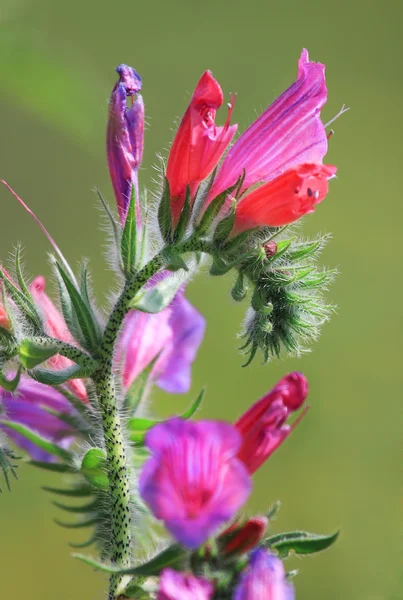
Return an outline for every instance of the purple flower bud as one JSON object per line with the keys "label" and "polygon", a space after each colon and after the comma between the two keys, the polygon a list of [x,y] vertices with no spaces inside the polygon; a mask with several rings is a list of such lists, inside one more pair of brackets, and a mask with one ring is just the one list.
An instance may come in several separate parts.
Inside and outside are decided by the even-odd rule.
{"label": "purple flower bud", "polygon": [[263,549],[257,549],[251,555],[250,561],[248,566],[241,576],[240,581],[234,591],[233,600],[294,600],[295,596],[293,586],[287,582],[285,575],[285,570],[281,560]]}
{"label": "purple flower bud", "polygon": [[157,600],[210,600],[213,594],[214,589],[212,584],[206,580],[198,578],[191,574],[179,573],[166,567],[161,574],[160,583]]}
{"label": "purple flower bud", "polygon": [[[119,75],[119,81],[114,85],[109,105],[109,115],[107,127],[107,141],[106,145],[108,165],[121,221],[124,225],[133,185],[135,190],[137,202],[137,216],[140,220],[138,185],[138,169],[142,159],[144,140],[144,107],[142,96],[138,93],[141,89],[142,83],[141,76],[132,68],[123,64],[115,68]],[[126,104],[128,96],[132,98],[132,104],[129,109]],[[138,97],[133,100],[135,93]]]}
{"label": "purple flower bud", "polygon": [[[41,436],[65,449],[69,447],[73,440],[75,432],[73,428],[45,410],[47,408],[66,414],[71,414],[73,410],[67,399],[55,389],[37,382],[26,377],[21,377],[16,394],[0,389],[0,410],[2,418],[13,422],[22,424]],[[29,453],[32,459],[45,462],[53,462],[55,458],[13,430],[3,427],[10,439],[19,447]]]}
{"label": "purple flower bud", "polygon": [[206,421],[193,422],[175,418],[155,426],[146,435],[146,446],[152,451],[152,456],[146,463],[140,476],[139,487],[141,497],[146,501],[157,518],[163,520],[167,528],[178,541],[188,548],[197,548],[224,523],[232,518],[247,499],[251,490],[251,481],[245,466],[237,457],[241,441],[239,433],[230,425],[224,422]]}

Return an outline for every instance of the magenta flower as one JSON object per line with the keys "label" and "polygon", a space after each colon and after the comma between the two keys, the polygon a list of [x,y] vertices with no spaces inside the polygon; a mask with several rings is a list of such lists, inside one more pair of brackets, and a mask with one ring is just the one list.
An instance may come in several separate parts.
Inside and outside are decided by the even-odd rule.
{"label": "magenta flower", "polygon": [[251,490],[251,481],[245,466],[237,457],[241,442],[239,434],[231,425],[222,422],[206,421],[193,422],[175,418],[155,426],[146,435],[146,445],[152,453],[152,457],[147,461],[140,476],[139,485],[140,495],[147,503],[156,517],[164,521],[166,527],[177,540],[188,548],[197,548],[224,523],[233,517],[247,499]]}
{"label": "magenta flower", "polygon": [[182,573],[166,568],[161,572],[160,582],[157,600],[211,600],[214,590],[213,585],[208,581],[204,579],[198,578],[191,574]]}
{"label": "magenta flower", "polygon": [[290,434],[295,424],[291,426],[285,424],[290,413],[299,409],[305,401],[308,391],[308,381],[302,373],[292,372],[281,379],[277,385],[265,396],[257,402],[237,420],[234,426],[242,436],[243,441],[238,456],[244,463],[250,473],[254,473],[270,456],[276,449]]}
{"label": "magenta flower", "polygon": [[264,549],[257,549],[251,555],[248,567],[242,574],[239,582],[235,589],[233,596],[233,600],[294,600],[295,596],[293,586],[287,582],[284,566],[281,560]]}
{"label": "magenta flower", "polygon": [[[140,220],[138,184],[138,169],[142,159],[144,140],[144,107],[142,96],[138,93],[141,89],[142,83],[140,75],[132,68],[123,64],[115,68],[119,75],[119,80],[113,88],[109,106],[109,115],[107,127],[107,141],[106,145],[108,165],[121,221],[124,225],[133,187],[134,186],[137,202],[137,216]],[[126,103],[129,96],[132,102],[131,108],[127,108]],[[133,100],[135,93],[137,98]]]}
{"label": "magenta flower", "polygon": [[191,367],[205,332],[205,320],[184,296],[184,291],[180,290],[169,307],[156,314],[149,314],[131,310],[125,320],[118,348],[118,360],[121,365],[123,388],[127,389],[142,371],[150,364],[152,360],[157,359],[152,369],[151,376],[158,386],[170,393],[184,393],[189,390],[191,379]]}
{"label": "magenta flower", "polygon": [[[23,376],[18,386],[18,391],[14,394],[0,388],[0,411],[2,419],[11,421],[24,425],[45,439],[52,442],[65,449],[69,447],[74,438],[75,430],[55,416],[44,410],[48,408],[63,414],[71,414],[75,412],[66,398],[59,391]],[[20,448],[28,452],[32,459],[45,462],[52,462],[57,459],[18,433],[5,426],[2,426],[11,440]]]}

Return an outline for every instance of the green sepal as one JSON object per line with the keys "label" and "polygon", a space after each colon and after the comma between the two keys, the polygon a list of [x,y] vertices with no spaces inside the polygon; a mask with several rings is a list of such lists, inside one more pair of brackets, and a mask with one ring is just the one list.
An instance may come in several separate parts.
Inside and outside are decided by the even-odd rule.
{"label": "green sepal", "polygon": [[169,243],[172,239],[172,220],[171,205],[170,190],[169,181],[165,177],[163,193],[159,206],[158,211],[158,218],[159,226],[162,237],[165,242]]}
{"label": "green sepal", "polygon": [[19,367],[16,374],[11,380],[7,379],[4,373],[3,372],[1,368],[0,371],[0,387],[1,387],[7,391],[14,392],[17,388],[20,380],[21,374],[21,367]]}
{"label": "green sepal", "polygon": [[121,241],[121,258],[124,272],[128,278],[134,273],[136,264],[137,250],[137,220],[136,199],[135,186],[132,184],[132,191],[129,205]]}
{"label": "green sepal", "polygon": [[209,272],[210,275],[215,276],[219,276],[224,275],[230,271],[233,268],[237,266],[247,258],[248,258],[248,255],[243,255],[229,263],[225,263],[218,254],[213,254],[213,262]]}
{"label": "green sepal", "polygon": [[98,489],[108,489],[109,483],[107,472],[106,454],[104,450],[100,448],[90,448],[85,454],[82,459],[80,471],[87,481],[94,487]]}
{"label": "green sepal", "polygon": [[119,575],[132,575],[145,577],[158,575],[165,568],[169,567],[176,570],[180,570],[184,568],[188,554],[184,548],[178,544],[173,544],[146,563],[137,567],[133,567],[121,568],[105,564],[101,562],[84,555],[78,554],[73,554],[73,557],[78,559],[97,570],[107,573]]}
{"label": "green sepal", "polygon": [[229,236],[233,228],[235,222],[236,212],[236,207],[237,203],[235,199],[234,199],[230,210],[228,214],[218,223],[213,236],[213,243],[219,246],[223,245]]}
{"label": "green sepal", "polygon": [[287,259],[291,261],[296,261],[303,260],[311,256],[323,248],[327,241],[327,236],[324,236],[316,240],[298,243],[296,246],[295,250],[290,251],[287,255]]}
{"label": "green sepal", "polygon": [[205,388],[203,388],[200,392],[196,399],[189,408],[189,409],[184,412],[181,416],[182,419],[190,419],[196,413],[200,406],[204,398],[205,392]]}
{"label": "green sepal", "polygon": [[53,386],[58,386],[72,379],[81,379],[89,376],[88,371],[79,366],[74,364],[64,369],[56,370],[35,368],[30,373],[31,377],[37,381],[46,385]]}
{"label": "green sepal", "polygon": [[57,495],[76,498],[83,497],[87,497],[92,495],[93,491],[91,487],[84,485],[86,486],[81,486],[70,488],[56,488],[45,486],[41,488],[44,491]]}
{"label": "green sepal", "polygon": [[19,244],[16,249],[15,255],[16,273],[19,285],[22,292],[31,302],[34,306],[34,301],[26,283],[25,282],[22,272],[21,263],[21,250],[22,250]]}
{"label": "green sepal", "polygon": [[[8,490],[11,491],[10,481],[9,474],[10,472],[17,480],[18,478],[17,474],[15,470],[16,466],[12,464],[11,460],[15,460],[19,458],[15,455],[13,451],[3,447],[2,449],[0,446],[0,470],[2,471]],[[0,493],[2,493],[2,489],[0,485]]]}
{"label": "green sepal", "polygon": [[[0,420],[0,424],[9,428],[16,432],[27,440],[34,444],[46,452],[67,462],[71,461],[72,457],[71,453],[57,445],[45,439],[27,427],[19,423],[6,420]],[[67,435],[72,432],[66,430],[65,434]]]}
{"label": "green sepal", "polygon": [[160,352],[141,372],[136,378],[130,386],[126,394],[124,401],[124,407],[129,413],[134,414],[136,411],[143,397],[146,390],[149,379],[153,368],[160,355]]}
{"label": "green sepal", "polygon": [[167,264],[166,269],[175,272],[182,269],[187,272],[189,269],[184,260],[180,255],[176,253],[174,249],[168,249],[164,251],[164,256],[166,260]]}
{"label": "green sepal", "polygon": [[42,323],[35,306],[32,300],[21,291],[6,277],[1,268],[0,269],[0,278],[3,283],[7,293],[18,307],[23,315],[30,323],[34,328],[34,332],[42,332]]}
{"label": "green sepal", "polygon": [[141,586],[132,581],[124,588],[123,593],[123,598],[134,598],[138,600],[148,600],[150,597],[149,593],[144,590]]}
{"label": "green sepal", "polygon": [[225,190],[212,200],[205,210],[201,218],[199,223],[196,227],[196,230],[200,236],[204,235],[209,229],[220,212],[229,196],[242,185],[243,176],[241,176],[234,185],[230,187]]}
{"label": "green sepal", "polygon": [[181,212],[178,223],[174,232],[173,238],[175,242],[179,242],[183,237],[185,235],[191,213],[191,195],[189,186],[187,186],[186,191],[185,201]]}
{"label": "green sepal", "polygon": [[313,554],[325,550],[335,543],[339,535],[339,531],[329,535],[324,535],[316,534],[300,531],[293,531],[272,536],[266,539],[263,543],[265,546],[276,551],[281,558],[285,558],[290,554]]}
{"label": "green sepal", "polygon": [[36,467],[53,472],[60,473],[64,473],[77,474],[78,472],[73,466],[65,463],[52,463],[40,461],[31,460],[27,463]]}
{"label": "green sepal", "polygon": [[31,369],[44,362],[53,356],[58,353],[58,345],[56,344],[52,346],[50,345],[46,347],[40,344],[37,344],[33,339],[27,338],[19,344],[19,357],[22,365],[27,369]]}
{"label": "green sepal", "polygon": [[231,291],[231,295],[234,301],[239,302],[243,301],[246,297],[248,293],[248,286],[247,279],[243,273],[239,272],[237,279]]}
{"label": "green sepal", "polygon": [[152,287],[146,290],[142,290],[130,303],[130,307],[144,312],[153,314],[161,312],[164,309],[171,303],[180,288],[184,283],[183,278],[172,276],[164,279]]}
{"label": "green sepal", "polygon": [[278,499],[273,505],[271,505],[266,514],[266,516],[269,521],[274,519],[278,513],[281,507],[281,503]]}
{"label": "green sepal", "polygon": [[101,331],[91,306],[86,302],[72,280],[59,263],[55,261],[56,266],[62,280],[69,296],[73,312],[81,331],[83,342],[83,347],[90,352],[96,352],[101,342]]}

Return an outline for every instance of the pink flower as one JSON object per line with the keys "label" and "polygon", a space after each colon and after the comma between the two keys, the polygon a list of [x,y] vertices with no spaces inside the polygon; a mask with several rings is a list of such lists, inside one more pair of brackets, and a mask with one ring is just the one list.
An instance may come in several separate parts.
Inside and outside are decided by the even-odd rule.
{"label": "pink flower", "polygon": [[232,518],[248,497],[251,490],[251,481],[245,467],[237,457],[241,442],[239,434],[231,425],[222,422],[206,421],[193,422],[175,418],[153,427],[146,436],[146,444],[153,456],[145,463],[139,482],[140,495],[147,503],[156,517],[164,521],[166,527],[179,542],[189,548],[197,548],[224,523]]}
{"label": "pink flower", "polygon": [[250,561],[248,566],[241,576],[240,581],[236,587],[233,596],[233,600],[294,600],[295,596],[293,586],[287,582],[284,566],[281,560],[264,549],[261,548],[254,551],[251,555]]}
{"label": "pink flower", "polygon": [[3,305],[0,304],[0,327],[4,328],[5,329],[10,329],[11,325],[11,323],[6,310]]}
{"label": "pink flower", "polygon": [[299,409],[305,401],[308,391],[308,382],[304,375],[296,371],[283,377],[275,387],[265,396],[257,402],[235,422],[234,426],[242,436],[243,443],[238,453],[238,458],[243,461],[249,472],[254,473],[289,435],[293,427],[285,424],[290,413]]}
{"label": "pink flower", "polygon": [[205,71],[196,87],[188,108],[184,115],[175,138],[169,155],[166,174],[170,185],[171,207],[174,225],[178,221],[185,199],[187,186],[189,186],[192,198],[193,198],[198,186],[213,170],[233,137],[237,128],[236,124],[230,127],[230,119],[233,106],[233,98],[230,105],[227,119],[223,127],[217,127],[214,122],[217,109],[223,104],[223,94],[219,83],[215,80],[210,71]]}
{"label": "pink flower", "polygon": [[172,569],[166,568],[161,572],[160,583],[157,598],[157,600],[211,600],[214,590],[213,585],[207,580],[196,577],[191,574],[177,572]]}
{"label": "pink flower", "polygon": [[[46,283],[44,276],[39,276],[35,278],[30,287],[30,291],[43,320],[46,333],[50,336],[70,344],[76,345],[74,340],[65,322],[63,317],[45,291]],[[68,386],[77,397],[84,402],[88,402],[87,392],[83,380],[79,379],[72,379],[67,382]],[[56,370],[62,370],[74,364],[69,358],[57,355],[49,359],[49,365]]]}

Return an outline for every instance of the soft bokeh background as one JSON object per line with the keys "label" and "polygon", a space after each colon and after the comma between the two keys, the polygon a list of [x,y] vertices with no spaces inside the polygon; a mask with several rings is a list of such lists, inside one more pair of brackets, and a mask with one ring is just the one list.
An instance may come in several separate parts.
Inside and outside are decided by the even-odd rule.
{"label": "soft bokeh background", "polygon": [[[185,406],[206,383],[208,392],[202,415],[233,419],[289,369],[301,369],[310,377],[312,410],[291,438],[256,476],[250,511],[262,511],[279,497],[283,506],[274,530],[299,528],[325,533],[340,528],[343,534],[335,547],[323,555],[289,562],[290,567],[301,569],[296,581],[298,599],[395,600],[403,596],[399,581],[399,474],[401,413],[398,385],[401,356],[399,332],[402,289],[399,232],[402,214],[401,164],[402,48],[401,1],[317,0],[202,2],[176,0],[139,2],[122,0],[118,3],[100,1],[0,0],[0,175],[8,180],[41,217],[73,264],[83,255],[91,258],[96,290],[102,295],[113,279],[103,264],[99,218],[92,189],[95,184],[113,201],[104,158],[104,134],[108,95],[115,80],[114,67],[122,61],[133,65],[143,76],[148,124],[142,184],[151,183],[156,152],[169,146],[175,119],[182,114],[201,71],[211,67],[226,92],[238,91],[235,118],[242,129],[294,79],[300,49],[306,45],[313,59],[327,63],[329,98],[323,117],[329,120],[345,101],[353,109],[336,122],[328,159],[339,167],[339,178],[332,183],[329,198],[304,224],[304,233],[333,232],[334,237],[323,255],[323,262],[342,271],[329,296],[340,308],[309,356],[242,369],[236,338],[244,309],[229,300],[229,280],[209,280],[203,275],[189,287],[189,296],[208,319],[207,335],[195,367],[191,397],[174,399],[157,393],[158,409],[163,415]],[[23,466],[13,491],[0,496],[0,597],[60,600],[102,598],[103,578],[69,557],[68,540],[80,541],[79,534],[61,529],[51,522],[58,512],[39,487],[56,479]],[[0,257],[5,260],[17,239],[24,241],[29,272],[49,274],[46,256],[49,246],[39,230],[5,189],[0,189],[1,222]]]}

